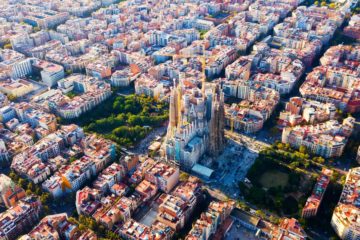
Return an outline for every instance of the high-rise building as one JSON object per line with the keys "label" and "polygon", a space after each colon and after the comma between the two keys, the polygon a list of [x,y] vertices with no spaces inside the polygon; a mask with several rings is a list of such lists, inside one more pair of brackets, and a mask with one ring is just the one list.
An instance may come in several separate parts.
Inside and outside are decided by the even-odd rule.
{"label": "high-rise building", "polygon": [[21,199],[25,197],[25,192],[22,188],[18,186],[7,176],[3,174],[0,174],[0,203],[2,203],[8,208],[15,206],[17,202]]}
{"label": "high-rise building", "polygon": [[349,137],[353,133],[355,118],[349,117],[344,119],[342,125],[336,120],[330,120],[326,122],[314,125],[308,126],[307,125],[303,126],[288,127],[283,129],[282,136],[282,143],[289,143],[292,147],[297,148],[301,146],[305,146],[309,151],[315,154],[320,155],[327,158],[332,157],[337,157],[342,155],[344,149]]}
{"label": "high-rise building", "polygon": [[331,225],[336,233],[341,239],[352,240],[356,240],[360,239],[360,230],[359,226],[360,218],[360,204],[359,206],[360,198],[359,194],[360,188],[360,167],[350,169],[347,175],[345,184],[337,206],[335,208],[332,217],[331,221]]}
{"label": "high-rise building", "polygon": [[0,214],[0,239],[3,240],[17,239],[17,237],[25,232],[27,228],[34,226],[37,221],[39,220],[39,216],[42,208],[40,200],[36,196],[32,195],[27,197],[20,200],[17,205]]}
{"label": "high-rise building", "polygon": [[302,217],[304,218],[308,218],[316,216],[318,212],[320,205],[322,201],[327,188],[330,182],[330,179],[333,173],[333,171],[328,169],[323,169],[321,175],[318,177],[317,182],[314,187],[313,191],[310,197],[308,198],[302,211]]}

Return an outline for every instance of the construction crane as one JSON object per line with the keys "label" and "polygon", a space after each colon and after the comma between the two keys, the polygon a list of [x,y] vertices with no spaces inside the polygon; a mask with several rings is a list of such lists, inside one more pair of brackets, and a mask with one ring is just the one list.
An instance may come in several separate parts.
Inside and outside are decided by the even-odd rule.
{"label": "construction crane", "polygon": [[[180,54],[172,53],[174,54],[168,53],[164,53],[160,55],[165,56],[173,58],[173,59],[180,58],[186,59],[191,58],[196,58],[201,62],[202,68],[202,91],[203,95],[205,95],[205,91],[206,75],[205,71],[206,65],[207,64],[206,61],[209,60],[213,60],[214,58],[214,56],[205,56],[205,46],[203,43],[202,48],[202,55],[190,55]],[[237,15],[234,11],[226,21],[226,23],[228,23]],[[165,96],[161,98],[160,101],[162,101],[167,98],[169,97],[167,96]],[[158,96],[155,98],[158,99]]]}
{"label": "construction crane", "polygon": [[184,58],[182,59],[197,58],[201,62],[202,68],[202,93],[205,94],[205,90],[206,76],[205,72],[206,64],[206,60],[212,59],[215,57],[211,56],[205,56],[205,45],[202,45],[203,49],[203,55],[190,55],[171,53],[164,53],[160,55],[170,57],[174,59],[178,59]]}

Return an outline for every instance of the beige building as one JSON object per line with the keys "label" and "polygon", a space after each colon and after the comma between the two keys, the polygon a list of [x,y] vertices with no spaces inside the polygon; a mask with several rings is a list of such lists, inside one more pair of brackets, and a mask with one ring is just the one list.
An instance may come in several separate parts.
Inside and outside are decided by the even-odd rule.
{"label": "beige building", "polygon": [[27,94],[32,91],[34,90],[33,84],[25,80],[20,79],[20,80],[13,81],[13,80],[4,81],[0,82],[0,91],[3,93],[8,95],[12,95],[16,97],[21,97]]}
{"label": "beige building", "polygon": [[331,221],[331,225],[339,237],[344,240],[356,240],[360,239],[360,209],[359,205],[360,199],[359,193],[360,189],[360,167],[356,168],[350,169],[347,175],[346,180],[339,202],[334,211]]}

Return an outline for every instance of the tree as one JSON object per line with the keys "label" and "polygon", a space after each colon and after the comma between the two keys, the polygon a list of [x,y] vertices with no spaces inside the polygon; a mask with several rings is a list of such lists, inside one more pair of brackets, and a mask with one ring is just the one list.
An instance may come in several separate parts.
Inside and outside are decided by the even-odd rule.
{"label": "tree", "polygon": [[26,181],[25,179],[20,178],[18,181],[19,186],[25,189],[26,187],[27,182]]}
{"label": "tree", "polygon": [[325,160],[323,157],[319,156],[320,157],[313,157],[313,159],[312,160],[320,164],[322,164],[326,161]]}
{"label": "tree", "polygon": [[12,49],[12,45],[9,43],[8,43],[4,45],[4,49]]}
{"label": "tree", "polygon": [[287,196],[283,202],[282,208],[284,212],[284,213],[289,214],[296,213],[298,210],[298,204],[297,200],[293,197],[292,196]]}
{"label": "tree", "polygon": [[[97,235],[104,235],[105,231],[105,227],[104,226],[100,224],[101,225],[95,225],[98,227],[94,230],[99,234]],[[96,223],[94,220],[93,222],[96,224]]]}
{"label": "tree", "polygon": [[156,101],[152,98],[144,96],[136,96],[135,94],[124,97],[114,95],[97,106],[89,113],[79,118],[76,122],[83,127],[86,132],[91,132],[101,134],[106,138],[115,142],[120,146],[129,147],[133,146],[147,135],[153,127],[161,126],[168,118],[167,104],[165,103]]}
{"label": "tree", "polygon": [[249,197],[249,198],[253,199],[253,201],[259,204],[263,204],[264,202],[264,198],[265,200],[266,193],[262,188],[254,187],[253,187],[250,192]]}
{"label": "tree", "polygon": [[283,191],[281,186],[277,186],[279,187],[270,187],[267,192],[269,194],[272,196],[276,196],[284,194],[282,193]]}
{"label": "tree", "polygon": [[33,32],[39,32],[41,30],[40,27],[36,26],[37,27],[33,27]]}
{"label": "tree", "polygon": [[299,148],[299,152],[303,154],[305,154],[307,152],[307,148],[305,146],[301,145]]}
{"label": "tree", "polygon": [[295,168],[299,167],[300,163],[298,162],[293,162],[289,164],[289,167],[293,169],[297,169]]}
{"label": "tree", "polygon": [[69,216],[68,221],[73,224],[77,224],[77,220],[75,218],[71,217],[70,218]]}
{"label": "tree", "polygon": [[70,75],[74,72],[70,69],[67,69],[65,72],[66,75]]}
{"label": "tree", "polygon": [[332,182],[336,182],[339,178],[339,172],[335,170],[334,169],[332,176],[331,175],[331,180]]}
{"label": "tree", "polygon": [[77,95],[73,92],[70,92],[65,95],[71,99],[75,97]]}
{"label": "tree", "polygon": [[277,149],[282,150],[284,148],[284,144],[280,142],[281,143],[279,143],[276,145]]}
{"label": "tree", "polygon": [[17,182],[19,178],[17,174],[13,171],[12,170],[9,174],[9,177],[15,182]]}
{"label": "tree", "polygon": [[84,231],[87,230],[86,226],[82,224],[79,224],[78,227],[80,231]]}
{"label": "tree", "polygon": [[40,187],[36,185],[35,188],[35,193],[36,195],[40,195],[42,191],[41,191]]}
{"label": "tree", "polygon": [[181,172],[180,175],[179,180],[182,181],[187,181],[189,177],[189,174],[185,172]]}
{"label": "tree", "polygon": [[326,6],[326,2],[321,2],[321,6]]}
{"label": "tree", "polygon": [[15,101],[17,98],[15,95],[11,94],[10,94],[6,97],[11,101]]}
{"label": "tree", "polygon": [[301,219],[300,217],[299,222],[303,228],[306,228],[308,224],[306,219],[302,218]]}
{"label": "tree", "polygon": [[330,3],[329,6],[329,8],[334,9],[336,7],[335,3]]}
{"label": "tree", "polygon": [[200,34],[200,39],[204,39],[204,35],[208,32],[205,30],[199,30]]}
{"label": "tree", "polygon": [[69,159],[70,163],[71,163],[77,160],[77,157],[75,156],[71,156]]}
{"label": "tree", "polygon": [[50,209],[47,205],[43,205],[43,211],[45,215],[49,215],[50,213]]}
{"label": "tree", "polygon": [[346,176],[344,175],[342,175],[340,179],[340,181],[341,185],[345,185],[346,180]]}
{"label": "tree", "polygon": [[121,238],[117,235],[117,234],[112,231],[107,230],[106,232],[106,236],[107,238],[113,240],[117,240]]}
{"label": "tree", "polygon": [[150,157],[153,158],[156,156],[157,152],[155,151],[150,151],[149,154]]}
{"label": "tree", "polygon": [[50,202],[50,194],[48,193],[43,193],[42,195],[41,193],[40,200],[42,204],[46,204]]}
{"label": "tree", "polygon": [[266,215],[265,214],[262,210],[257,210],[256,213],[257,217],[258,215],[259,217],[264,219]]}
{"label": "tree", "polygon": [[27,186],[27,190],[34,191],[34,186],[32,182],[29,182]]}
{"label": "tree", "polygon": [[310,163],[307,161],[305,163],[304,161],[304,166],[307,170],[310,166]]}
{"label": "tree", "polygon": [[244,202],[240,201],[238,201],[238,207],[243,210],[245,211],[249,211],[250,209]]}
{"label": "tree", "polygon": [[279,224],[280,221],[279,218],[272,215],[271,215],[269,219],[271,223],[276,224],[276,225]]}

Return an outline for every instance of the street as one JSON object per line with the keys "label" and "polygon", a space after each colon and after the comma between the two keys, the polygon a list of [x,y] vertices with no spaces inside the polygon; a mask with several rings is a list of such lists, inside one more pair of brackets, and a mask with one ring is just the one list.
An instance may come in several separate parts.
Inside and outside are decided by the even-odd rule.
{"label": "street", "polygon": [[140,154],[144,154],[148,153],[148,148],[157,136],[159,136],[161,137],[165,135],[167,130],[167,126],[163,126],[155,129],[151,132],[142,140],[140,142],[134,149],[130,149],[131,152],[138,155]]}
{"label": "street", "polygon": [[243,145],[250,150],[251,150],[258,153],[259,152],[271,146],[270,144],[263,141],[257,140],[256,137],[250,137],[246,135],[233,131],[225,130],[225,135],[226,137],[231,139],[237,143],[241,145]]}

